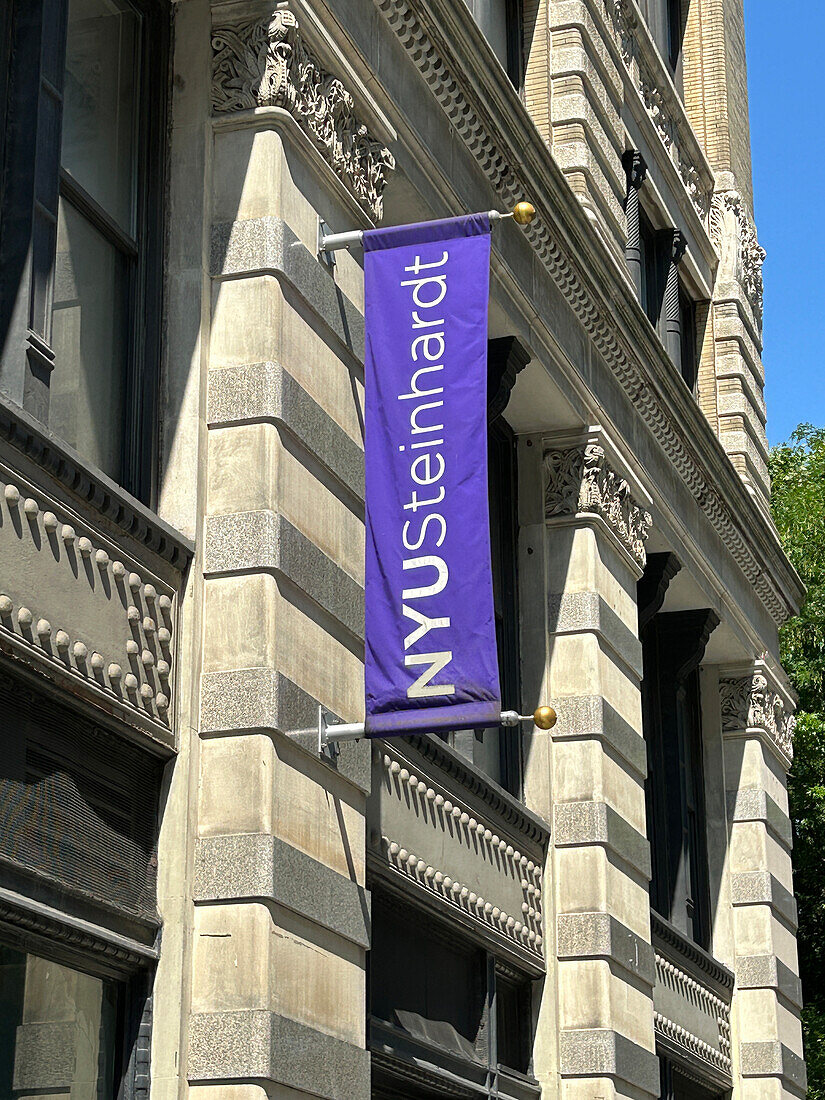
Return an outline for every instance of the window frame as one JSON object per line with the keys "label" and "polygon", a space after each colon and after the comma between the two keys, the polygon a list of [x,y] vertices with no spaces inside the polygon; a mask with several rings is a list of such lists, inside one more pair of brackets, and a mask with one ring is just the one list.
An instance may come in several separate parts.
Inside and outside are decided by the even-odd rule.
{"label": "window frame", "polygon": [[146,967],[138,969],[120,967],[115,963],[104,963],[93,956],[81,954],[79,949],[62,945],[59,940],[34,934],[28,929],[19,931],[4,924],[0,924],[0,945],[38,957],[54,964],[100,980],[114,982],[118,987],[114,1077],[116,1089],[114,1100],[137,1100],[148,1095],[148,1087],[138,1085],[139,1064],[149,1057],[152,1000],[151,995],[154,972],[153,968]]}

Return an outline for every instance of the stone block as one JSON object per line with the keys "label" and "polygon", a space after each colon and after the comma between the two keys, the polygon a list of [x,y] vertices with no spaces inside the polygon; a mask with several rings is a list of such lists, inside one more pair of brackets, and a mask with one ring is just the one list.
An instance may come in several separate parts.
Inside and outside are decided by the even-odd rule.
{"label": "stone block", "polygon": [[239,834],[235,835],[202,837],[198,840],[195,857],[194,896],[196,902],[263,899],[282,905],[351,941],[366,950],[370,942],[370,910],[369,893],[361,886],[274,836],[262,834]]}
{"label": "stone block", "polygon": [[645,984],[652,986],[655,979],[654,949],[651,944],[622,924],[607,912],[560,914],[557,919],[557,954],[560,959],[591,958],[605,958],[621,967]]}
{"label": "stone block", "polygon": [[366,1050],[274,1013],[263,1011],[196,1013],[191,1017],[189,1071],[191,1081],[258,1079],[284,1085],[325,1100],[370,1100],[369,1054]]}
{"label": "stone block", "polygon": [[617,1078],[652,1096],[659,1096],[659,1062],[654,1052],[638,1045],[617,1032],[607,1029],[582,1029],[561,1032],[559,1052],[560,1071],[562,1078],[575,1077],[606,1077]]}
{"label": "stone block", "polygon": [[363,588],[288,520],[282,514],[268,510],[225,514],[207,518],[205,526],[205,552],[204,571],[206,575],[268,571],[280,573],[362,642],[364,634],[364,599]]}

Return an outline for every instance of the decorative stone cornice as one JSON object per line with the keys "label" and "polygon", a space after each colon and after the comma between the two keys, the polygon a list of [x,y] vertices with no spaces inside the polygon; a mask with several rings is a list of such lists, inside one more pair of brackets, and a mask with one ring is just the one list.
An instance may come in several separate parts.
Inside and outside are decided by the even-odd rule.
{"label": "decorative stone cornice", "polygon": [[602,0],[602,7],[623,63],[668,154],[675,166],[700,219],[704,222],[708,215],[712,192],[712,180],[698,168],[689,150],[690,145],[696,147],[697,143],[683,110],[663,79],[664,68],[652,62],[649,49],[644,47],[641,30],[631,0]]}
{"label": "decorative stone cornice", "polygon": [[[155,946],[150,946],[73,916],[22,895],[3,888],[0,892],[0,924],[13,931],[16,935],[36,938],[85,955],[94,957],[97,962],[111,969],[131,971],[155,963],[159,953]],[[154,924],[146,930],[156,934],[158,925]]]}
{"label": "decorative stone cornice", "polygon": [[581,514],[594,514],[602,517],[631,556],[643,569],[646,561],[645,544],[652,525],[652,516],[633,499],[629,483],[612,469],[607,460],[604,448],[597,444],[587,443],[565,449],[547,448],[543,457],[545,477],[545,518]]}
{"label": "decorative stone cornice", "polygon": [[168,746],[172,737],[175,590],[123,553],[101,531],[84,523],[74,511],[0,464],[0,648],[42,674],[133,724],[137,723]]}
{"label": "decorative stone cornice", "polygon": [[353,96],[339,79],[327,72],[303,41],[296,15],[283,6],[268,19],[237,21],[215,26],[212,32],[212,107],[214,114],[264,107],[279,107],[288,111],[314,143],[317,149],[374,220],[380,220],[382,213],[382,197],[388,174],[396,165],[390,150],[372,136],[367,127],[357,116]]}
{"label": "decorative stone cornice", "polygon": [[756,229],[740,192],[732,188],[714,193],[709,220],[709,232],[720,253],[724,254],[724,226],[727,212],[735,219],[737,246],[734,273],[740,283],[753,311],[757,325],[761,328],[763,313],[763,287],[762,266],[767,254],[758,241]]}
{"label": "decorative stone cornice", "polygon": [[[637,350],[632,350],[610,318],[608,298],[594,290],[584,259],[580,261],[564,241],[558,226],[558,212],[547,179],[554,174],[543,146],[528,144],[525,123],[520,133],[505,131],[503,122],[491,114],[470,87],[461,65],[454,62],[435,19],[408,0],[374,0],[447,116],[505,207],[514,205],[526,194],[530,194],[538,211],[537,220],[523,231],[539,259],[615,378],[637,407],[639,416],[653,434],[682,483],[688,489],[777,625],[781,625],[794,610],[801,592],[789,570],[784,569],[780,591],[765,557],[784,563],[778,541],[773,535],[769,546],[754,550],[755,515],[751,521],[741,519],[742,510],[755,509],[734,470],[714,466],[713,475],[709,463],[697,453],[696,431],[705,448],[721,447],[700,412],[686,409],[684,425],[660,396],[660,381],[653,382]],[[464,19],[465,13],[456,8],[455,18]],[[466,14],[468,26],[473,16]]]}
{"label": "decorative stone cornice", "polygon": [[720,702],[723,733],[740,733],[751,730],[763,731],[789,762],[793,757],[793,733],[795,725],[795,718],[783,696],[772,688],[764,671],[758,667],[752,672],[742,676],[720,678]]}

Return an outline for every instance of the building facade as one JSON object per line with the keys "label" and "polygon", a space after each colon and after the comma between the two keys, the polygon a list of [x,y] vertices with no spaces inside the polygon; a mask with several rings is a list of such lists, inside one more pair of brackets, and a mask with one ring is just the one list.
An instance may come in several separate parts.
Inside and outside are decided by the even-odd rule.
{"label": "building facade", "polygon": [[[5,699],[0,770],[0,1096],[172,1100],[430,1100],[434,1097],[585,1100],[776,1100],[805,1094],[786,776],[792,758],[794,702],[778,660],[778,630],[803,595],[770,521],[762,361],[762,252],[754,230],[742,0],[10,0],[0,11],[0,689]],[[559,714],[552,731],[492,729],[318,748],[318,717],[363,719],[363,270],[358,250],[321,254],[318,235],[513,206],[527,198],[538,215],[525,229],[504,221],[493,232],[488,370],[490,525],[503,705],[524,712],[546,702]]]}

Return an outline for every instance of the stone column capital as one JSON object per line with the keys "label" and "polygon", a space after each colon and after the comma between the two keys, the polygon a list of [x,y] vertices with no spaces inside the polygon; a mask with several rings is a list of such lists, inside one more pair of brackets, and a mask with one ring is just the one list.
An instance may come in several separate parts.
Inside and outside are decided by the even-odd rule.
{"label": "stone column capital", "polygon": [[583,514],[600,516],[623,547],[642,570],[646,560],[645,544],[652,526],[652,516],[635,498],[629,481],[618,473],[609,460],[604,445],[594,438],[564,445],[545,440],[543,458],[545,497],[545,519]]}
{"label": "stone column capital", "polygon": [[752,665],[720,669],[719,687],[723,736],[741,736],[753,733],[768,741],[779,753],[787,765],[792,761],[795,701],[792,695],[779,681],[764,660],[756,660]]}
{"label": "stone column capital", "polygon": [[687,242],[685,236],[680,229],[673,228],[670,248],[670,256],[672,263],[678,266],[684,256],[687,249]]}

